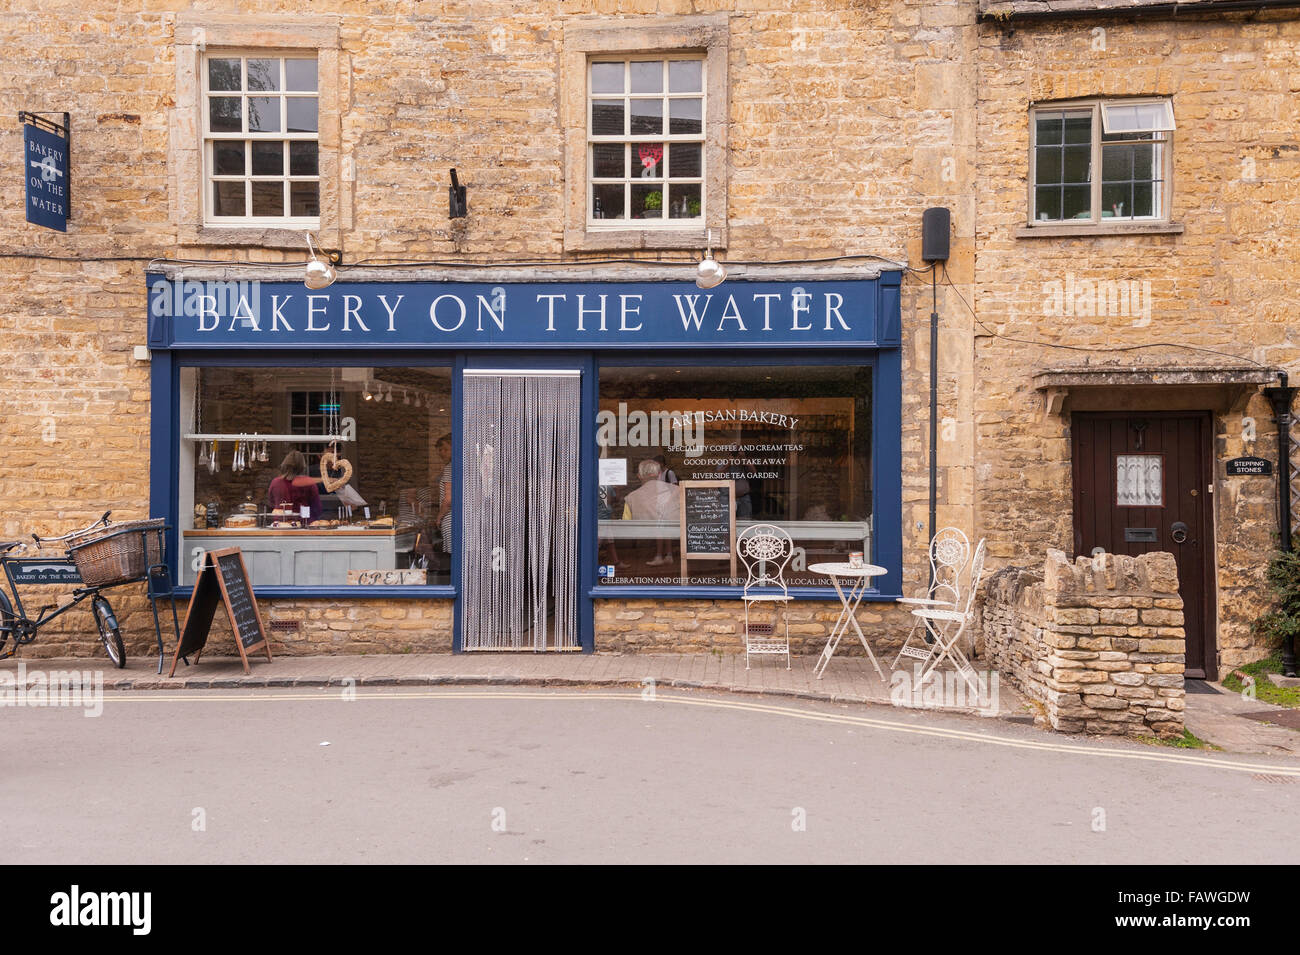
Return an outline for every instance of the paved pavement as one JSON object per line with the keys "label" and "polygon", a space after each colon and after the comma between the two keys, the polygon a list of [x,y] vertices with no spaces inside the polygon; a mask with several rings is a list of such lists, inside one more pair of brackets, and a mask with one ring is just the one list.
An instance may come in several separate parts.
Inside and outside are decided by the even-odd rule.
{"label": "paved pavement", "polygon": [[678,690],[426,687],[133,691],[108,694],[96,720],[70,708],[16,708],[5,713],[0,745],[0,805],[4,805],[6,863],[611,862],[1002,862],[1154,864],[1293,861],[1294,810],[1300,763],[1107,741],[1072,740],[997,720],[939,713]]}
{"label": "paved pavement", "polygon": [[1185,725],[1194,734],[1230,752],[1300,757],[1300,730],[1277,724],[1271,724],[1247,717],[1242,714],[1262,715],[1275,712],[1281,719],[1292,715],[1296,711],[1247,698],[1218,684],[1206,682],[1205,686],[1214,692],[1208,693],[1189,693],[1186,698]]}
{"label": "paved pavement", "polygon": [[[1003,680],[997,681],[996,708],[972,697],[959,682],[950,680],[943,697],[925,696],[918,700],[899,691],[910,671],[883,681],[863,656],[833,658],[821,680],[813,676],[814,656],[795,656],[787,672],[782,658],[755,659],[747,671],[743,655],[622,653],[602,652],[593,654],[517,653],[291,656],[253,658],[246,676],[237,657],[207,657],[188,667],[180,663],[174,679],[156,675],[156,658],[133,657],[123,671],[104,667],[99,658],[53,659],[11,659],[0,662],[0,671],[16,672],[21,662],[31,671],[92,670],[102,673],[105,690],[289,688],[408,686],[462,686],[642,687],[651,682],[665,688],[718,690],[731,693],[841,703],[892,704],[903,698],[925,709],[990,716],[1014,723],[1033,723],[1038,711]],[[1186,724],[1193,733],[1229,752],[1300,757],[1300,730],[1245,718],[1240,714],[1282,709],[1242,697],[1216,684],[1205,684],[1216,692],[1186,695]],[[891,676],[887,659],[881,663],[887,677]]]}
{"label": "paved pavement", "polygon": [[[640,687],[649,681],[667,687],[716,690],[838,702],[891,703],[891,696],[939,709],[1032,721],[1034,710],[999,677],[994,708],[991,674],[982,674],[990,690],[987,701],[976,698],[949,670],[944,695],[915,698],[901,691],[911,688],[912,670],[905,668],[895,679],[884,660],[881,665],[883,680],[865,657],[834,657],[819,680],[813,676],[815,656],[795,656],[788,671],[783,657],[753,658],[747,670],[744,655],[619,653],[513,653],[281,656],[268,663],[263,656],[253,655],[247,676],[238,657],[205,657],[188,667],[179,663],[175,678],[169,680],[170,657],[161,677],[156,674],[156,658],[131,658],[125,670],[102,669],[105,689],[289,687],[358,686],[499,685],[590,686]],[[97,659],[28,659],[28,667],[43,670],[100,668],[104,663]],[[0,662],[0,670],[17,668],[16,660]]]}

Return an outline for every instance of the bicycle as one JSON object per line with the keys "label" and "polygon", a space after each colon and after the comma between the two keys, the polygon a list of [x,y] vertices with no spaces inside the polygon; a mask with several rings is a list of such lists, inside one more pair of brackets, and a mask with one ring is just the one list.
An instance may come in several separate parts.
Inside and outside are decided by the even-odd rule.
{"label": "bicycle", "polygon": [[[126,654],[115,612],[101,590],[146,579],[155,617],[161,673],[163,649],[155,599],[170,596],[166,564],[161,560],[164,527],[162,521],[146,521],[110,526],[110,510],[88,527],[56,537],[42,538],[34,533],[35,548],[23,541],[0,542],[0,563],[14,599],[12,603],[0,588],[0,660],[14,656],[18,648],[34,641],[40,628],[89,598],[101,641],[110,660],[119,669],[126,666]],[[24,609],[18,585],[77,584],[66,600],[41,607],[33,618]],[[20,556],[29,551],[70,540],[65,557]],[[103,534],[87,537],[99,529]],[[131,538],[138,534],[138,544]]]}

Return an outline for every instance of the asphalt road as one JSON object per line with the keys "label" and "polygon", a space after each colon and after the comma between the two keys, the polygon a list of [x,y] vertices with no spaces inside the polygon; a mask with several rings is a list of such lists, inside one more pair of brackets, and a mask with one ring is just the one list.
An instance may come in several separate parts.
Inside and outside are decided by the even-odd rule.
{"label": "asphalt road", "polygon": [[1105,741],[1081,742],[1006,723],[893,709],[674,692],[646,701],[635,691],[452,689],[359,691],[350,701],[339,690],[131,692],[107,696],[98,719],[74,709],[0,709],[0,814],[5,822],[6,863],[499,862],[857,862],[1248,863],[1293,861],[1300,763]]}

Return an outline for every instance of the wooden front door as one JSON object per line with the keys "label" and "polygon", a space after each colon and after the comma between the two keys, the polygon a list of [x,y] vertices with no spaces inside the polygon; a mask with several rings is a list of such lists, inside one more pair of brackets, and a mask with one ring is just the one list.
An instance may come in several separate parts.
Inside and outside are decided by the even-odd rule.
{"label": "wooden front door", "polygon": [[1209,413],[1077,413],[1073,414],[1074,542],[1076,555],[1092,556],[1099,548],[1109,553],[1135,555],[1159,551],[1173,552],[1177,563],[1186,624],[1186,676],[1196,678],[1217,677],[1211,457],[1211,419]]}

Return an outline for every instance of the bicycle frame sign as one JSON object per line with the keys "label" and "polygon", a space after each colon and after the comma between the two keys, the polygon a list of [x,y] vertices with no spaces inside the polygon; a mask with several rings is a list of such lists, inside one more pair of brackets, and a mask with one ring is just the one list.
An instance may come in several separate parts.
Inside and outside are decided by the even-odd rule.
{"label": "bicycle frame sign", "polygon": [[72,560],[47,559],[27,561],[11,561],[6,568],[11,584],[80,584],[82,579]]}

